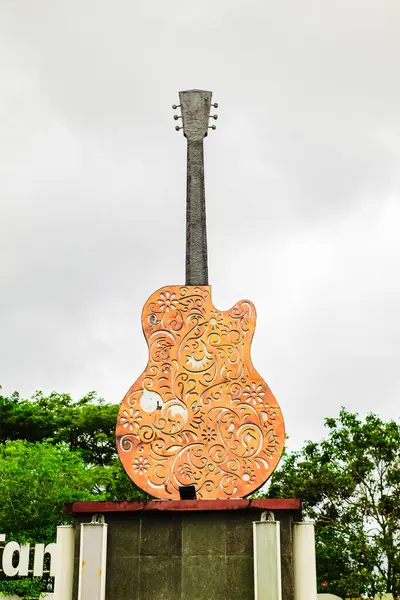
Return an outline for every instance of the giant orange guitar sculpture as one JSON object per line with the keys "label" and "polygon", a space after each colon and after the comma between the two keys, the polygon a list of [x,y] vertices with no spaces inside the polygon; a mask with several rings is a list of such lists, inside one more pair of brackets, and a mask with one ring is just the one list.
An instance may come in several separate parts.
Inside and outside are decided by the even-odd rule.
{"label": "giant orange guitar sculpture", "polygon": [[211,105],[211,92],[192,90],[180,93],[182,128],[188,144],[187,175],[187,214],[186,285],[164,287],[151,295],[142,311],[142,326],[149,348],[149,359],[146,369],[126,394],[119,411],[116,433],[119,456],[126,471],[135,484],[153,496],[164,499],[178,499],[180,486],[194,485],[197,497],[210,499],[243,497],[255,491],[268,479],[280,459],[284,444],[284,423],[278,403],[267,385],[251,364],[250,347],[255,327],[256,316],[254,304],[244,299],[227,311],[219,311],[213,306],[208,281],[204,178],[203,140],[208,132]]}

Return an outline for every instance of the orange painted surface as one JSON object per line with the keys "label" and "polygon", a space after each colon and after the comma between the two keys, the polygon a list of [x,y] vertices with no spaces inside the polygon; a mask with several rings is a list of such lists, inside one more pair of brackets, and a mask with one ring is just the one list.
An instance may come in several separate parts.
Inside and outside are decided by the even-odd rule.
{"label": "orange painted surface", "polygon": [[169,286],[156,291],[145,304],[142,314],[142,325],[149,348],[149,359],[146,369],[126,394],[119,411],[116,431],[118,452],[124,468],[135,484],[153,496],[162,499],[179,499],[179,486],[195,484],[198,499],[240,498],[252,493],[268,479],[280,459],[284,445],[284,424],[279,405],[268,386],[253,367],[250,356],[250,346],[255,327],[256,317],[254,305],[248,300],[239,301],[230,311],[217,311],[211,302],[211,286]]}

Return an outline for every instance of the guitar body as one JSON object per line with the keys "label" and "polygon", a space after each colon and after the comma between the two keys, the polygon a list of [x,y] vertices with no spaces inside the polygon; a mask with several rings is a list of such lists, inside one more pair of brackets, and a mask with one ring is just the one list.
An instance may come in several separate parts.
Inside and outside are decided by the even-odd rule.
{"label": "guitar body", "polygon": [[146,369],[126,394],[119,411],[116,432],[118,452],[125,470],[138,487],[159,499],[179,499],[179,486],[194,484],[198,498],[236,498],[251,494],[268,479],[280,459],[284,445],[284,424],[279,406],[268,386],[252,365],[250,353],[256,318],[254,304],[244,299],[227,312],[218,311],[211,302],[211,286],[186,286],[162,287],[147,300],[142,313],[142,325],[149,349],[149,357]]}

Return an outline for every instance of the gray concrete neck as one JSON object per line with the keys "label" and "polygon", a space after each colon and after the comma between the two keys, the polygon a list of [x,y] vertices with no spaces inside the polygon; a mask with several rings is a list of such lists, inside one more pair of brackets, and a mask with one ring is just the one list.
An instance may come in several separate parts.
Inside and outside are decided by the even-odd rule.
{"label": "gray concrete neck", "polygon": [[204,177],[204,163],[203,140],[187,140],[187,201],[186,224],[186,285],[208,285],[207,237],[206,228],[205,190]]}

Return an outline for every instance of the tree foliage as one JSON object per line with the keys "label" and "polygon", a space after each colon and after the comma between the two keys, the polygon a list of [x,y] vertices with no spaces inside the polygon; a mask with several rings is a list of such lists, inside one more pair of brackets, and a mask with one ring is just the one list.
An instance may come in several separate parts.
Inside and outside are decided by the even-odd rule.
{"label": "tree foliage", "polygon": [[338,417],[324,420],[329,433],[325,439],[319,443],[307,442],[302,450],[286,455],[282,467],[273,474],[268,493],[269,497],[302,497],[304,515],[316,521],[318,585],[320,592],[329,592],[344,597],[358,597],[365,593],[372,596],[378,592],[392,592],[396,598],[400,591],[400,425],[394,421],[385,422],[374,414],[369,414],[364,420],[342,408]]}
{"label": "tree foliage", "polygon": [[115,426],[118,410],[118,405],[105,403],[95,392],[91,392],[78,401],[74,401],[69,394],[63,394],[54,392],[47,396],[38,391],[31,399],[23,399],[17,392],[8,397],[0,396],[0,444],[13,440],[25,440],[31,442],[35,442],[47,440],[56,443],[63,443],[71,450],[79,450],[84,460],[89,463],[103,466],[111,463],[115,457]]}
{"label": "tree foliage", "polygon": [[106,495],[103,488],[103,468],[87,465],[78,453],[71,453],[65,445],[53,445],[47,442],[33,443],[20,440],[0,445],[0,496],[2,500],[0,504],[0,532],[7,532],[7,537],[17,539],[21,542],[35,542],[39,541],[47,543],[54,540],[55,526],[68,521],[63,509],[64,503],[79,500],[103,499]]}
{"label": "tree foliage", "polygon": [[[88,500],[121,500],[146,499],[147,495],[134,485],[124,471],[116,454],[115,437],[115,428],[118,406],[106,403],[93,392],[75,402],[68,394],[51,393],[48,397],[38,391],[31,399],[23,399],[16,392],[9,397],[0,396],[0,532],[20,542],[54,542],[57,525],[68,523],[70,518],[64,513],[64,503]],[[46,589],[47,582],[35,579],[0,579],[0,592],[18,594],[24,597],[37,597],[39,591]]]}

